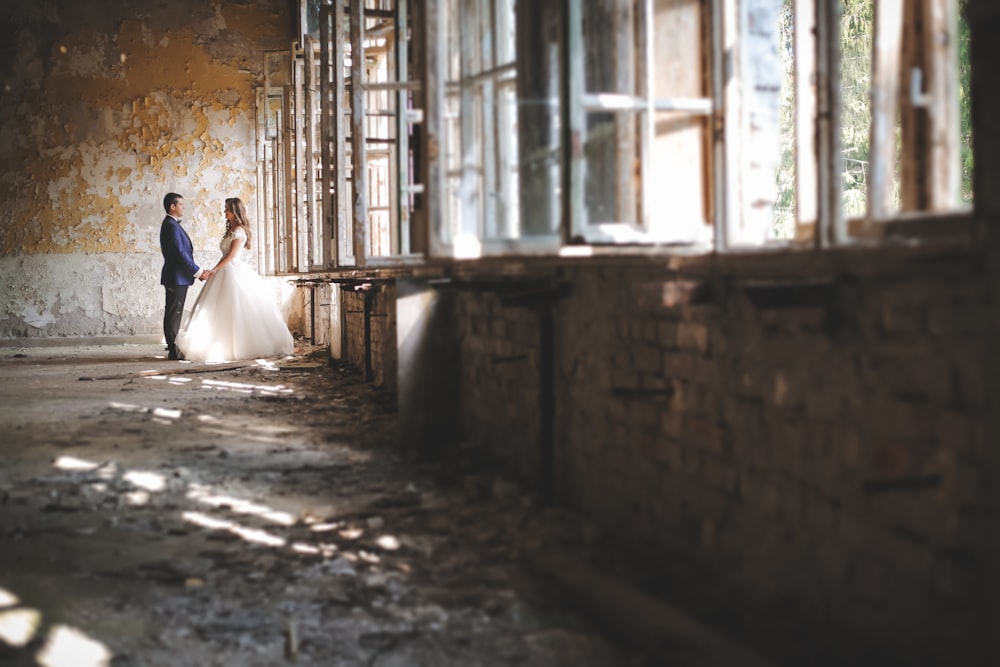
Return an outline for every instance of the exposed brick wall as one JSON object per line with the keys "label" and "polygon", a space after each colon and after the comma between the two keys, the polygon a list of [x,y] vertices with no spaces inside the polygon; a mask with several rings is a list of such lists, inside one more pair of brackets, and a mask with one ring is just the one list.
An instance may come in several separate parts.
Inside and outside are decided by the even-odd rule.
{"label": "exposed brick wall", "polygon": [[478,292],[465,292],[460,295],[456,324],[461,344],[459,354],[459,369],[461,429],[464,437],[489,451],[493,457],[507,464],[530,484],[536,483],[539,422],[538,368],[539,364],[539,329],[536,315],[524,306],[502,306],[503,295]]}
{"label": "exposed brick wall", "polygon": [[372,291],[370,303],[371,359],[374,384],[387,390],[395,389],[397,378],[396,330],[395,289],[391,284],[381,284]]}
{"label": "exposed brick wall", "polygon": [[[884,249],[673,260],[625,259],[521,264],[514,281],[497,279],[496,267],[463,268],[449,291],[458,353],[456,416],[464,440],[487,451],[534,490],[550,482],[555,500],[592,516],[621,550],[644,583],[796,665],[798,647],[824,647],[834,662],[891,649],[893,659],[968,664],[976,648],[983,602],[980,592],[987,510],[984,475],[990,294],[982,255],[960,250]],[[385,287],[369,294],[370,352],[374,381],[385,384],[395,372],[394,291]],[[364,296],[343,291],[348,360],[364,368]],[[547,443],[553,452],[553,469],[546,475],[541,454]]]}
{"label": "exposed brick wall", "polygon": [[[976,564],[982,531],[983,422],[988,301],[981,265],[965,257],[916,258],[887,252],[810,268],[810,259],[788,259],[789,268],[769,270],[764,261],[744,261],[743,269],[695,268],[681,273],[627,262],[563,270],[571,292],[555,306],[555,476],[557,498],[599,520],[623,546],[661,566],[658,583],[701,610],[735,609],[728,621],[752,633],[761,630],[764,618],[810,618],[851,648],[899,647],[904,637],[916,656],[956,657],[972,647],[977,625]],[[460,413],[465,437],[506,461],[530,483],[537,482],[539,403],[539,314],[522,306],[505,306],[503,294],[475,293],[460,296],[456,317],[461,336]]]}
{"label": "exposed brick wall", "polygon": [[363,372],[367,368],[368,360],[365,318],[366,309],[365,300],[365,293],[348,288],[341,291],[341,311],[344,324],[343,331],[343,346],[344,360]]}
{"label": "exposed brick wall", "polygon": [[397,379],[395,288],[387,284],[376,284],[357,289],[353,286],[347,286],[341,290],[341,305],[344,324],[344,360],[369,375],[367,380],[390,391],[395,388]]}

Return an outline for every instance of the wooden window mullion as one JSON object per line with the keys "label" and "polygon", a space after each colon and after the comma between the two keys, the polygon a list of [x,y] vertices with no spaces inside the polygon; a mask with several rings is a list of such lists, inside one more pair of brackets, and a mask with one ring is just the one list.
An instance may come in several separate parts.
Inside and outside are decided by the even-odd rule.
{"label": "wooden window mullion", "polygon": [[902,54],[904,14],[903,3],[876,0],[875,5],[872,57],[870,161],[867,186],[867,222],[884,220],[896,213],[894,200],[897,144],[897,113],[899,109],[900,69]]}

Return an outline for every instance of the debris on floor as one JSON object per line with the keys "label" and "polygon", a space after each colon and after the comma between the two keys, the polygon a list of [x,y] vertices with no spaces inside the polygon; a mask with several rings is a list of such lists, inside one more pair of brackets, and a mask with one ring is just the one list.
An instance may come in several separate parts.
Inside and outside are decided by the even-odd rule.
{"label": "debris on floor", "polygon": [[305,350],[288,360],[211,366],[165,360],[159,346],[127,346],[0,349],[0,597],[0,665],[92,666],[262,665],[538,665],[614,666],[651,664],[639,651],[608,636],[522,564],[525,552],[551,544],[586,547],[594,529],[562,512],[539,510],[525,493],[461,450],[444,462],[418,463],[402,459],[394,448],[394,405],[345,366],[331,367],[322,350]]}

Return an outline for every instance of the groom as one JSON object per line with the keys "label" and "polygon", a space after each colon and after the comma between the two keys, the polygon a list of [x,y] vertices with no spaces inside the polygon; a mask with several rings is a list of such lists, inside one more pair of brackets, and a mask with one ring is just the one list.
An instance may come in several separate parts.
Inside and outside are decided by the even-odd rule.
{"label": "groom", "polygon": [[180,225],[184,210],[184,198],[176,193],[169,193],[164,197],[163,204],[166,214],[161,226],[160,235],[160,246],[165,261],[161,274],[161,283],[165,288],[166,296],[163,326],[168,352],[168,359],[175,360],[184,359],[175,346],[175,339],[180,328],[188,287],[197,279],[205,280],[212,276],[211,270],[202,269],[194,262],[192,241]]}

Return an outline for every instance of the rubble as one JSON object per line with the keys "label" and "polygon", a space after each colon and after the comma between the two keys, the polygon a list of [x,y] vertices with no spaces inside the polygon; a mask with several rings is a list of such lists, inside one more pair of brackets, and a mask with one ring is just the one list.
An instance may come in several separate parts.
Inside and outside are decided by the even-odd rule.
{"label": "rubble", "polygon": [[255,364],[209,366],[166,361],[154,346],[0,349],[4,383],[0,383],[0,592],[17,597],[17,604],[0,607],[0,628],[7,612],[36,610],[42,619],[32,640],[20,646],[0,645],[3,664],[34,664],[42,641],[66,627],[106,650],[98,664],[125,666],[226,665],[645,665],[642,654],[604,635],[523,565],[524,551],[557,541],[583,548],[594,535],[570,516],[536,511],[530,497],[459,447],[450,459],[422,464],[401,459],[395,451],[393,404],[346,367],[329,367],[321,351],[306,350],[271,369]]}

